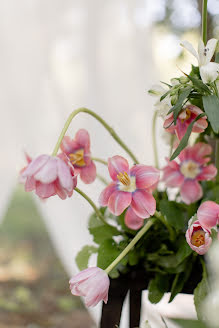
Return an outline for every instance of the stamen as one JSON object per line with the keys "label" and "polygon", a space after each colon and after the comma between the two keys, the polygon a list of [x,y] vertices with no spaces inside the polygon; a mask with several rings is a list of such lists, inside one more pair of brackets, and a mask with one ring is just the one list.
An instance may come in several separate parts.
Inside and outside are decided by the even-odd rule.
{"label": "stamen", "polygon": [[205,232],[202,230],[197,230],[199,231],[195,231],[192,236],[191,241],[191,243],[195,246],[199,247],[205,244]]}
{"label": "stamen", "polygon": [[131,181],[129,175],[128,176],[127,172],[122,173],[121,171],[117,176],[117,178],[123,185],[128,186],[130,185]]}
{"label": "stamen", "polygon": [[181,118],[181,122],[183,123],[191,117],[191,112],[187,107],[184,113],[182,114],[185,114],[181,116],[185,116]]}
{"label": "stamen", "polygon": [[81,166],[79,167],[85,166],[86,162],[85,164],[84,157],[84,151],[85,150],[81,149],[79,150],[74,153],[69,154],[69,158],[72,164],[74,165]]}

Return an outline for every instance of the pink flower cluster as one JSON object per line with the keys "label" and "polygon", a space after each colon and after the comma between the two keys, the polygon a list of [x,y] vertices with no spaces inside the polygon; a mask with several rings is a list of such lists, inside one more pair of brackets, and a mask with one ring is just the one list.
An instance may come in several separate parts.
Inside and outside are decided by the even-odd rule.
{"label": "pink flower cluster", "polygon": [[197,221],[189,223],[189,227],[186,233],[186,239],[191,248],[196,252],[201,255],[205,254],[208,250],[212,242],[211,233],[211,229],[214,228],[217,230],[217,225],[219,222],[219,205],[212,201],[207,201],[202,203],[197,212]]}
{"label": "pink flower cluster", "polygon": [[143,224],[143,219],[148,218],[155,213],[156,207],[156,202],[151,192],[156,188],[160,175],[160,171],[153,167],[144,165],[135,165],[129,170],[129,165],[126,159],[120,156],[114,156],[108,160],[108,168],[112,181],[102,192],[99,199],[100,205],[104,207],[107,206],[111,213],[117,216],[121,215],[127,207],[128,209],[125,216],[125,222],[128,227],[132,229],[139,229]]}
{"label": "pink flower cluster", "polygon": [[164,173],[163,178],[165,182],[167,187],[177,187],[180,189],[180,193],[183,203],[190,204],[198,200],[202,197],[203,193],[201,185],[200,186],[199,181],[208,180],[212,180],[216,176],[217,172],[217,168],[212,164],[208,164],[210,160],[210,156],[212,149],[210,145],[203,143],[198,143],[191,147],[188,147],[182,151],[178,157],[178,161],[168,161],[168,165],[164,167],[163,172]]}

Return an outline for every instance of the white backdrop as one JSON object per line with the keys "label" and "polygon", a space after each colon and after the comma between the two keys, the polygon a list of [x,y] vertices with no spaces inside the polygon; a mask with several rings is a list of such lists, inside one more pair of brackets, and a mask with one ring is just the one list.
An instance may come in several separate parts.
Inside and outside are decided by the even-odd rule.
{"label": "white backdrop", "polygon": [[[151,50],[152,44],[150,27],[139,25],[136,21],[136,12],[140,10],[143,1],[123,0],[12,0],[0,0],[0,107],[1,111],[0,132],[1,153],[0,170],[0,215],[3,216],[8,200],[15,186],[18,172],[24,163],[22,150],[26,150],[31,156],[52,151],[63,124],[71,111],[78,107],[85,106],[94,110],[109,122],[126,142],[141,161],[146,164],[153,164],[151,132],[152,106],[153,100],[145,93],[155,81],[156,77]],[[50,235],[59,256],[69,275],[76,274],[77,270],[74,260],[77,252],[85,243],[91,243],[91,238],[86,229],[88,215],[92,212],[88,205],[75,193],[72,199],[61,201],[56,197],[43,203],[36,200],[45,220]],[[73,137],[78,128],[85,128],[90,131],[93,156],[105,158],[117,154],[126,155],[102,127],[90,117],[82,113],[71,125],[69,132]],[[100,181],[90,186],[85,186],[79,181],[79,186],[89,193],[96,202],[102,187]],[[91,311],[98,321],[100,307]],[[165,150],[163,145],[160,149],[160,156],[164,156]],[[98,166],[103,174],[107,173],[105,168]],[[127,322],[123,321],[122,327],[127,328]],[[151,305],[147,305],[149,310]]]}

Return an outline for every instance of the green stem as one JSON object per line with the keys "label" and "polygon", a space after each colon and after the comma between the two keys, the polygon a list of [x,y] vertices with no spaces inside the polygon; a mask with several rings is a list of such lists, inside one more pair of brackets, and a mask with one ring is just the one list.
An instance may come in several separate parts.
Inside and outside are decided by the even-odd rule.
{"label": "green stem", "polygon": [[171,134],[170,139],[171,137],[170,144],[170,148],[169,159],[172,155],[173,151],[174,139],[175,135],[173,134]]}
{"label": "green stem", "polygon": [[140,239],[149,229],[154,223],[155,221],[155,219],[150,219],[136,235],[132,240],[127,246],[119,255],[105,270],[105,271],[107,274],[123,259],[134,246]]}
{"label": "green stem", "polygon": [[208,14],[207,9],[207,4],[208,0],[203,0],[202,9],[202,38],[205,45],[206,45],[207,41],[207,18]]}
{"label": "green stem", "polygon": [[158,154],[157,150],[156,135],[156,122],[158,113],[159,112],[155,111],[153,116],[152,127],[152,142],[154,154],[154,160],[156,169],[157,168],[159,168]]}
{"label": "green stem", "polygon": [[102,159],[94,157],[91,158],[91,159],[96,162],[98,162],[107,166],[108,164],[108,162]]}
{"label": "green stem", "polygon": [[68,118],[62,130],[55,147],[53,151],[52,156],[56,156],[57,153],[61,144],[63,138],[71,122],[76,115],[82,112],[85,113],[86,113],[92,116],[100,122],[123,149],[126,151],[136,164],[138,164],[139,163],[137,159],[131,151],[124,143],[112,128],[98,115],[94,112],[86,108],[80,108],[78,109],[73,111]]}
{"label": "green stem", "polygon": [[80,188],[75,187],[74,190],[79,193],[82,197],[86,199],[88,202],[93,208],[99,218],[104,224],[110,226],[111,228],[111,225],[106,222],[104,217],[97,207],[94,203],[84,192],[79,189]]}
{"label": "green stem", "polygon": [[173,241],[175,240],[175,235],[174,231],[170,225],[168,223],[165,218],[160,212],[156,211],[154,215],[154,217],[155,217],[161,221],[166,227],[168,230],[170,236],[170,240]]}
{"label": "green stem", "polygon": [[216,142],[215,149],[215,165],[218,171],[217,172],[216,180],[219,184],[219,138],[217,138],[215,142]]}

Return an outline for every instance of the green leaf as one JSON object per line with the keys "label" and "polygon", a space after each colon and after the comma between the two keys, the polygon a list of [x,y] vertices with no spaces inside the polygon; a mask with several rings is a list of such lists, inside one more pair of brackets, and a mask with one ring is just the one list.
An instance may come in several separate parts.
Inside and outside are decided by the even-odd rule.
{"label": "green leaf", "polygon": [[90,218],[88,227],[90,234],[94,235],[93,236],[93,239],[95,243],[100,244],[106,239],[112,238],[114,236],[122,234],[116,229],[118,228],[114,227],[111,227],[107,225],[106,225],[101,221],[99,219],[96,215],[95,213],[93,214],[92,214]]}
{"label": "green leaf", "polygon": [[215,95],[210,95],[208,96],[203,96],[203,104],[206,115],[207,114],[209,122],[211,123],[211,126],[213,130],[215,133],[219,133],[219,98]]}
{"label": "green leaf", "polygon": [[148,286],[148,298],[151,303],[155,304],[159,302],[162,298],[164,294],[164,293],[159,290],[157,286],[157,282],[156,278],[151,280],[150,281],[150,282]]}
{"label": "green leaf", "polygon": [[193,83],[193,84],[196,88],[198,91],[210,94],[211,92],[207,86],[207,85],[202,82],[201,80],[196,78],[196,77],[189,75],[185,74]]}
{"label": "green leaf", "polygon": [[160,205],[160,209],[162,214],[165,215],[168,223],[177,230],[180,230],[184,228],[185,224],[185,219],[184,214],[180,206],[180,205],[173,201],[163,200],[161,200]]}
{"label": "green leaf", "polygon": [[219,52],[217,52],[215,56],[215,62],[218,63],[219,63]]}
{"label": "green leaf", "polygon": [[[105,239],[101,244],[98,250],[97,266],[103,269],[106,269],[114,260],[120,253],[120,251],[117,246],[117,245],[113,239]],[[109,274],[111,275],[111,274],[113,271]],[[115,268],[114,271],[116,271]]]}
{"label": "green leaf", "polygon": [[209,286],[207,278],[207,274],[204,261],[202,261],[203,269],[203,276],[201,281],[197,286],[194,291],[194,302],[196,309],[198,319],[200,320],[204,319],[202,305],[203,301],[207,295],[209,291]]}
{"label": "green leaf", "polygon": [[193,126],[195,123],[197,121],[202,117],[206,115],[203,113],[199,115],[190,123],[190,124],[187,129],[186,133],[185,134],[181,140],[177,148],[172,155],[170,159],[170,161],[174,160],[187,145],[188,143],[189,138],[191,134]]}
{"label": "green leaf", "polygon": [[187,261],[186,269],[185,271],[180,273],[176,275],[171,288],[171,294],[170,298],[169,303],[174,299],[177,294],[181,292],[184,286],[184,285],[188,279],[190,275],[192,268],[192,261]]}
{"label": "green leaf", "polygon": [[198,320],[194,320],[178,319],[174,319],[170,320],[172,321],[178,325],[179,325],[180,328],[208,328],[204,323]]}
{"label": "green leaf", "polygon": [[88,267],[88,263],[89,259],[92,254],[97,253],[98,249],[97,247],[93,246],[85,245],[77,255],[75,260],[77,265],[79,269],[79,270],[83,270],[87,268]]}
{"label": "green leaf", "polygon": [[180,94],[177,102],[170,110],[169,113],[173,112],[174,118],[174,124],[176,124],[176,120],[182,108],[184,102],[188,97],[192,89],[192,87],[191,86],[187,86]]}

